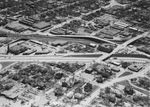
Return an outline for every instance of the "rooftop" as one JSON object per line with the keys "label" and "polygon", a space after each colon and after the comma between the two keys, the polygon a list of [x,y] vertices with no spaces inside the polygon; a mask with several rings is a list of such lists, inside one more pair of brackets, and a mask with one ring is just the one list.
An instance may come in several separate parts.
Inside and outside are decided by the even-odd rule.
{"label": "rooftop", "polygon": [[12,23],[10,23],[6,25],[6,29],[7,28],[11,30],[13,30],[17,32],[23,31],[28,29],[28,27],[26,27],[21,24],[14,22]]}
{"label": "rooftop", "polygon": [[55,46],[59,46],[57,45],[63,46],[69,43],[68,42],[68,41],[61,40],[57,40],[53,42],[52,45]]}
{"label": "rooftop", "polygon": [[33,24],[33,27],[40,29],[41,29],[51,26],[50,23],[43,21]]}

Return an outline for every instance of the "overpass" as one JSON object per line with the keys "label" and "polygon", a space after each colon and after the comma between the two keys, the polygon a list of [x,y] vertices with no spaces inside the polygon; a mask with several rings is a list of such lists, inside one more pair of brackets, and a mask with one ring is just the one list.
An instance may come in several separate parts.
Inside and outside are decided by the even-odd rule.
{"label": "overpass", "polygon": [[96,59],[96,63],[97,62],[104,60],[114,54],[121,49],[125,48],[125,47],[136,40],[146,36],[149,34],[150,34],[150,32],[146,32],[133,38],[127,41],[122,44],[117,46],[117,48],[116,48],[109,54],[103,55],[103,56]]}

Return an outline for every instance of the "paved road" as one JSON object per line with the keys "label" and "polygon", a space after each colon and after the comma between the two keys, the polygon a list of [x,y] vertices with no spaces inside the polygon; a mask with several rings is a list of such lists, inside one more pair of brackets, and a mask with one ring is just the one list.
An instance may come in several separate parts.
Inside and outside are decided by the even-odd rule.
{"label": "paved road", "polygon": [[98,58],[96,61],[99,62],[105,59],[114,54],[121,49],[125,48],[125,47],[134,41],[145,36],[147,36],[150,32],[146,32],[133,38],[127,41],[122,44],[117,46],[118,47],[114,49],[110,54],[104,55],[103,56]]}
{"label": "paved road", "polygon": [[55,62],[59,61],[57,62],[62,61],[67,61],[72,62],[76,61],[81,62],[79,61],[84,62],[90,62],[96,59],[93,57],[89,58],[81,57],[80,58],[76,57],[63,57],[59,56],[61,57],[55,56],[57,57],[51,56],[14,56],[12,57],[0,57],[0,62],[9,61],[57,61]]}
{"label": "paved road", "polygon": [[[59,61],[67,61],[71,62],[72,61],[87,62],[89,63],[95,60],[96,62],[100,62],[101,63],[102,61],[118,51],[119,50],[124,48],[131,43],[136,40],[149,34],[149,32],[145,32],[144,34],[140,35],[137,36],[129,40],[122,44],[117,46],[110,54],[105,54],[102,56],[96,59],[92,57],[91,58],[79,57],[81,58],[75,57],[77,58],[72,57],[66,58],[68,57],[56,56],[51,55],[47,56],[7,56],[9,57],[5,56],[0,57],[0,61],[33,61]],[[93,81],[89,81],[93,84],[99,86],[99,88],[103,88],[108,87],[112,85],[117,82],[134,78],[141,76],[143,76],[146,72],[150,70],[150,66],[148,64],[144,69],[137,73],[134,73],[130,75],[118,78],[114,78],[113,80],[102,83],[104,84],[99,84]],[[92,97],[87,98],[86,100],[81,102],[82,106],[83,107],[87,105],[91,102],[91,99],[95,98],[99,93],[100,90],[96,90],[91,96]],[[61,27],[65,24],[68,23],[73,20],[80,20],[82,18],[82,14],[80,17],[76,17],[67,21],[62,23],[55,26],[51,29],[50,30]],[[38,31],[38,32],[34,33],[36,34],[52,36],[56,36],[57,35],[53,35],[49,33],[48,34],[49,30],[47,33],[43,33]],[[90,38],[94,38],[105,41],[115,44],[114,43],[107,40],[106,40],[99,38],[93,36],[93,37]],[[115,0],[112,0],[110,6],[114,5],[116,3]],[[97,9],[93,11],[86,14],[89,14],[98,10],[100,10],[101,9]],[[79,71],[75,74],[78,75],[83,71]],[[80,37],[84,36],[85,38],[85,35],[75,35]],[[63,35],[66,36],[76,36],[74,35]],[[84,67],[86,68],[89,66]],[[87,37],[89,37],[88,35]],[[118,75],[117,77],[119,77]]]}
{"label": "paved road", "polygon": [[150,60],[145,58],[141,58],[127,57],[117,57],[117,59],[113,59],[111,56],[111,60],[112,60],[116,62],[120,61],[118,62],[122,61],[133,62],[133,61],[138,62],[150,62]]}
{"label": "paved road", "polygon": [[[141,71],[137,73],[134,73],[131,75],[118,78],[115,78],[112,80],[99,85],[100,88],[103,88],[108,87],[114,84],[114,83],[122,81],[127,80],[141,76],[144,76],[145,73],[150,70],[150,68],[149,64],[145,67],[146,68]],[[117,45],[119,46],[115,49],[114,50],[114,51],[107,55],[103,55],[103,56],[98,58],[97,60],[96,58],[96,62],[100,62],[106,58],[117,52],[119,50],[124,48],[131,43],[136,40],[149,34],[149,32],[145,32],[145,33],[141,35],[137,35],[139,36],[133,38],[126,42],[120,45]],[[94,92],[91,96],[92,97],[90,97],[84,101],[83,101],[80,103],[84,106],[88,105],[91,101],[91,99],[93,99],[98,95],[100,90],[98,90]],[[96,85],[98,84],[92,81],[91,82],[91,83]]]}
{"label": "paved road", "polygon": [[[150,70],[150,65],[149,67],[150,64],[149,64],[145,67],[146,68],[140,71],[141,72],[136,72],[131,75],[126,76],[118,78],[116,78],[108,82],[102,83],[104,84],[99,84],[99,86],[101,89],[104,88],[108,87],[112,85],[117,82],[121,82],[122,81],[127,80],[138,77],[144,76],[145,73]],[[87,98],[86,100],[81,102],[81,103],[84,107],[90,103],[91,101],[91,99],[93,99],[97,96],[99,95],[100,90],[96,90],[91,96],[92,97]],[[92,84],[98,85],[96,84],[92,82]]]}
{"label": "paved road", "polygon": [[[106,54],[105,56],[105,54],[101,57],[97,58],[99,59],[88,58],[84,59],[86,58],[70,58],[70,57],[68,58],[64,57],[64,59],[61,55],[61,57],[45,56],[18,56],[2,57],[1,56],[0,61],[29,61],[33,60],[38,61],[77,61],[90,62],[94,60],[97,62],[101,62],[100,63],[106,58],[117,52],[119,50],[124,48],[129,44],[138,39],[149,34],[149,32],[147,32],[143,34],[133,38],[126,42],[122,44],[117,46],[118,47],[114,49],[110,54]],[[139,76],[143,76],[145,72],[147,72],[150,68],[149,64],[145,69],[140,72],[136,73],[134,73],[131,75],[118,78],[114,78],[113,80],[98,85],[96,82],[90,81],[92,84],[97,85],[101,88],[103,88],[113,85],[114,83],[129,79],[134,78]],[[99,91],[99,90],[95,91],[91,96],[91,97],[88,98],[84,101],[80,103],[85,106],[90,103],[91,99],[95,98],[98,95]]]}

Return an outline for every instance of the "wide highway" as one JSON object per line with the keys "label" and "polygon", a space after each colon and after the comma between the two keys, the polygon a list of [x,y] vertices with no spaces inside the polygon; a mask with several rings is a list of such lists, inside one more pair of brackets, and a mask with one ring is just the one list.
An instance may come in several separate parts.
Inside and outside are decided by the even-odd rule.
{"label": "wide highway", "polygon": [[11,61],[47,61],[45,62],[52,61],[57,61],[55,62],[63,61],[76,62],[74,61],[81,62],[90,62],[95,60],[97,58],[93,57],[86,57],[88,58],[82,57],[68,57],[54,56],[0,56],[0,62]]}

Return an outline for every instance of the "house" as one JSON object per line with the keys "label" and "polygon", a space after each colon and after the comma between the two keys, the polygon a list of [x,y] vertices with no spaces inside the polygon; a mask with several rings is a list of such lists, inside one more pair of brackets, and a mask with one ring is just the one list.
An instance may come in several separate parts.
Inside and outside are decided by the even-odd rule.
{"label": "house", "polygon": [[98,45],[94,43],[91,43],[88,45],[94,48]]}
{"label": "house", "polygon": [[112,61],[110,63],[116,66],[120,66],[121,63],[120,62]]}
{"label": "house", "polygon": [[115,72],[119,72],[121,70],[117,67],[115,66],[110,69]]}

